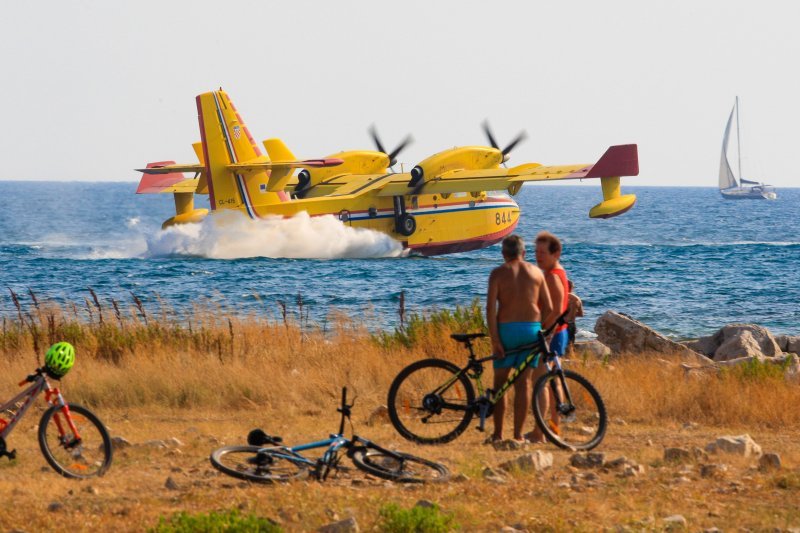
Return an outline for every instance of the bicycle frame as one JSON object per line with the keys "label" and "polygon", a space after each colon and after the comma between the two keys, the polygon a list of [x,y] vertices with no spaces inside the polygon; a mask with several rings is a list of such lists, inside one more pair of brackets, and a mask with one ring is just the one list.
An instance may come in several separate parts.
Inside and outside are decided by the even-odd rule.
{"label": "bicycle frame", "polygon": [[[472,348],[472,342],[468,339],[463,341],[469,352],[469,363],[450,379],[430,394],[438,394],[452,386],[464,373],[475,382],[478,396],[473,403],[466,405],[460,405],[445,403],[446,408],[457,410],[472,410],[479,415],[479,430],[484,431],[485,422],[490,412],[521,375],[528,369],[536,358],[541,358],[540,363],[545,365],[549,372],[555,372],[560,375],[561,387],[565,394],[568,406],[573,403],[568,388],[564,386],[563,371],[559,355],[550,351],[547,346],[546,337],[557,325],[562,323],[567,313],[563,313],[558,319],[547,331],[540,331],[536,342],[505,351],[506,355],[526,351],[531,351],[519,366],[513,368],[508,378],[497,391],[484,388],[482,383],[483,363],[494,360],[494,356],[477,359]],[[560,411],[564,402],[558,402]],[[554,385],[554,395],[559,399]]]}
{"label": "bicycle frame", "polygon": [[[340,422],[339,433],[331,434],[328,439],[294,446],[277,446],[273,445],[260,448],[258,452],[269,451],[271,455],[293,462],[320,469],[317,473],[322,480],[326,477],[328,469],[335,466],[338,453],[343,448],[349,451],[362,444],[372,447],[396,459],[403,461],[403,457],[395,452],[386,449],[369,440],[354,434],[350,440],[344,436],[345,419],[349,420],[351,405],[346,404],[346,388],[342,389],[342,402],[341,407],[337,409],[342,415]],[[320,459],[313,460],[306,457],[300,453],[309,450],[328,447]]]}
{"label": "bicycle frame", "polygon": [[[0,417],[0,439],[4,439],[8,436],[30,407],[35,399],[44,391],[46,403],[62,408],[68,425],[75,435],[75,439],[79,441],[80,437],[70,415],[68,406],[58,388],[52,388],[40,369],[36,372],[18,384],[23,387],[26,383],[32,383],[29,387],[7,402],[0,406],[0,412],[13,411],[13,415],[8,421]],[[61,419],[57,415],[54,420],[61,435],[65,434]],[[17,407],[20,402],[23,402],[21,406]]]}

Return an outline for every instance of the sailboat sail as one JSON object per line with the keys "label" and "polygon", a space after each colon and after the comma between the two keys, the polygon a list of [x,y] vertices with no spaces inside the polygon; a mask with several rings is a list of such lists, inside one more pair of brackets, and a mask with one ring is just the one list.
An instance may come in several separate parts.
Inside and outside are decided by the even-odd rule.
{"label": "sailboat sail", "polygon": [[734,106],[727,122],[723,139],[719,175],[719,189],[726,189],[739,186],[729,164],[727,156],[727,150],[729,137],[735,106]]}

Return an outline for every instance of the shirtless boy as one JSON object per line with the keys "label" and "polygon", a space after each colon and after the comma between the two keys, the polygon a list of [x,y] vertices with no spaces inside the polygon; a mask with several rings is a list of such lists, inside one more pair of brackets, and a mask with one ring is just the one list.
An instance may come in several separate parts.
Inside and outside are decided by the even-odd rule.
{"label": "shirtless boy", "polygon": [[[542,313],[542,321],[545,328],[551,327],[567,309],[569,292],[567,275],[560,261],[562,249],[561,241],[554,235],[546,231],[542,231],[537,236],[535,242],[536,263],[542,271],[551,300],[552,306],[549,313]],[[549,349],[562,357],[565,353],[568,338],[567,325],[562,324],[556,328],[550,341]],[[540,398],[545,409],[550,411],[553,420],[558,420],[558,414],[555,409],[555,403],[549,390],[544,398]],[[544,442],[545,437],[537,425],[533,431],[525,435],[526,439],[533,442]],[[533,369],[531,380],[534,381],[546,372],[547,368],[543,367]]]}
{"label": "shirtless boy", "polygon": [[[523,351],[506,356],[505,351],[526,344],[536,342],[541,326],[542,317],[550,315],[552,310],[549,293],[541,270],[536,266],[525,261],[525,249],[523,240],[518,235],[511,235],[502,241],[502,252],[505,263],[492,271],[489,278],[487,301],[487,320],[494,356],[494,390],[498,389],[507,379],[512,369],[519,366],[529,354]],[[514,407],[514,439],[523,441],[522,430],[531,400],[531,371],[529,367],[514,383],[515,394]],[[506,403],[505,395],[494,407],[494,432],[490,438],[492,442],[502,440],[503,425]]]}

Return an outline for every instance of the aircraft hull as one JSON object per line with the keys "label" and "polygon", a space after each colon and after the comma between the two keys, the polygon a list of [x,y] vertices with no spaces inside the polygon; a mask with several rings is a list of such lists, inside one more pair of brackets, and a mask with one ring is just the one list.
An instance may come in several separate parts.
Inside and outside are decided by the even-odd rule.
{"label": "aircraft hull", "polygon": [[[289,217],[305,211],[312,216],[332,215],[351,227],[369,229],[383,232],[401,243],[405,247],[420,255],[430,256],[470,251],[488,247],[500,241],[515,229],[519,220],[519,207],[510,196],[481,193],[474,196],[467,194],[453,194],[444,199],[438,195],[407,196],[405,211],[414,217],[417,229],[410,235],[406,236],[399,233],[395,225],[396,213],[390,198],[348,198],[336,199],[331,197],[296,200],[265,206],[256,206],[254,218],[264,218],[275,215]],[[240,209],[243,214],[248,215],[247,211]]]}

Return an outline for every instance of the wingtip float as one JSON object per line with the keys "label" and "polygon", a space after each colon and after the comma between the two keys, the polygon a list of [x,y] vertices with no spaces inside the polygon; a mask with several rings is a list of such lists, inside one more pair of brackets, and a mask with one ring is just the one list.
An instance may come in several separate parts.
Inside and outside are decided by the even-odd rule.
{"label": "wingtip float", "polygon": [[[607,218],[623,214],[635,204],[635,196],[620,194],[620,176],[639,175],[637,145],[611,146],[595,164],[551,166],[531,162],[505,169],[510,151],[525,137],[521,134],[501,150],[485,124],[490,146],[471,146],[448,149],[421,161],[409,173],[395,173],[392,168],[400,151],[412,141],[410,135],[390,152],[386,151],[373,128],[370,132],[378,149],[345,151],[320,158],[298,159],[279,138],[263,140],[264,153],[256,143],[227,94],[220,90],[201,94],[196,98],[201,141],[192,145],[200,163],[179,165],[172,161],[152,163],[139,170],[143,175],[137,193],[173,193],[177,215],[164,222],[163,227],[202,220],[211,211],[236,210],[254,219],[272,215],[288,217],[304,211],[313,216],[332,214],[345,224],[385,232],[414,252],[424,255],[435,255],[480,249],[500,241],[517,227],[520,209],[511,196],[490,194],[486,191],[507,190],[513,197],[525,182],[600,178],[604,199],[588,213],[591,218]],[[210,210],[194,208],[195,194],[208,194]]]}

